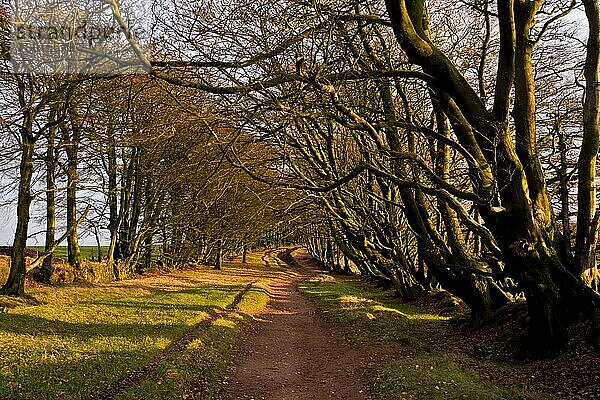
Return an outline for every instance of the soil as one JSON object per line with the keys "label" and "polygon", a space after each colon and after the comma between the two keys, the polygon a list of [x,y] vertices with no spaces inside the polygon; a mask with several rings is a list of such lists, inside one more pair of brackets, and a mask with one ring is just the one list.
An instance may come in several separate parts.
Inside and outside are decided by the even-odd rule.
{"label": "soil", "polygon": [[303,250],[294,253],[294,262],[290,262],[297,276],[283,278],[270,286],[272,297],[266,309],[256,316],[253,324],[242,336],[238,352],[230,362],[229,373],[222,386],[221,400],[241,399],[290,400],[335,399],[360,400],[371,399],[365,372],[369,365],[378,362],[390,352],[384,350],[352,345],[345,339],[344,334],[331,324],[327,323],[317,312],[315,305],[301,295],[297,289],[298,284],[320,272]]}

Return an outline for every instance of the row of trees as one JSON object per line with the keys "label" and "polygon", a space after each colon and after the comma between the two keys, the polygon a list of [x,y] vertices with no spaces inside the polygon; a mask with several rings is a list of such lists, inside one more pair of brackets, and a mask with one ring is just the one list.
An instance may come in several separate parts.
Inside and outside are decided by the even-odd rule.
{"label": "row of trees", "polygon": [[555,350],[565,344],[569,324],[597,318],[600,296],[588,285],[596,274],[596,245],[600,214],[597,209],[596,169],[599,140],[599,12],[596,0],[573,1],[479,0],[455,2],[412,0],[315,1],[256,2],[230,5],[194,1],[181,6],[154,4],[155,25],[170,38],[159,57],[143,59],[148,69],[171,84],[194,87],[231,100],[238,130],[260,138],[278,152],[283,164],[278,179],[267,177],[238,161],[254,179],[306,192],[304,208],[310,209],[319,226],[306,232],[329,232],[321,247],[323,255],[341,251],[363,274],[390,282],[404,300],[411,300],[437,284],[464,300],[472,311],[473,324],[479,324],[517,295],[525,296],[530,318],[528,349],[537,354]]}
{"label": "row of trees", "polygon": [[[19,118],[4,118],[20,144],[19,219],[13,257],[16,274],[3,289],[17,293],[24,266],[19,257],[25,243],[31,188],[36,188],[36,150],[45,145],[45,172],[52,163],[65,164],[64,185],[67,198],[67,234],[73,244],[77,223],[74,189],[94,200],[87,219],[110,231],[111,247],[108,259],[121,258],[129,268],[149,259],[153,241],[160,236],[163,250],[175,260],[221,247],[226,236],[235,248],[277,225],[282,216],[266,210],[278,209],[294,216],[310,247],[329,264],[358,269],[364,275],[389,283],[408,302],[438,285],[459,297],[471,308],[473,325],[479,325],[517,295],[526,299],[530,320],[527,348],[538,355],[564,346],[570,324],[597,318],[600,297],[589,285],[596,275],[596,244],[600,216],[596,204],[596,171],[600,117],[600,19],[597,1],[475,0],[455,2],[412,0],[261,1],[228,3],[194,0],[183,3],[154,2],[146,18],[152,21],[152,38],[146,43],[126,34],[127,42],[147,76],[89,80],[73,76],[55,76],[40,82],[35,75],[6,75]],[[130,34],[129,25],[115,1],[106,1],[122,30]],[[47,184],[43,193],[61,192]],[[82,176],[97,184],[83,187]]]}
{"label": "row of trees", "polygon": [[[217,105],[207,96],[195,90],[170,87],[146,75],[126,75],[109,78],[95,76],[50,74],[12,74],[6,71],[1,82],[4,104],[2,120],[6,143],[0,156],[7,167],[3,176],[7,201],[18,193],[17,220],[9,279],[2,288],[3,294],[18,295],[23,293],[26,270],[39,267],[41,280],[49,281],[53,270],[53,251],[66,239],[68,246],[68,263],[76,270],[85,274],[78,238],[81,232],[96,238],[98,258],[103,258],[110,275],[116,278],[146,269],[153,260],[169,266],[181,266],[190,261],[219,262],[223,256],[241,251],[245,244],[255,243],[269,230],[287,199],[267,186],[254,181],[226,159],[227,146],[233,141],[248,148],[246,163],[259,156],[268,174],[269,150],[238,134],[234,139],[227,121],[219,117]],[[45,252],[32,264],[26,265],[25,248],[31,233],[30,222],[32,216],[45,225]],[[109,250],[102,255],[102,245],[109,245]]]}

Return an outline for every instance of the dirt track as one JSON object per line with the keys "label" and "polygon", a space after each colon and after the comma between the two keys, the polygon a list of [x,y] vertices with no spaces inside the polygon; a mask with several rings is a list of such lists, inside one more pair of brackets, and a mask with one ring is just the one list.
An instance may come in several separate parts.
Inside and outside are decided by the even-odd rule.
{"label": "dirt track", "polygon": [[305,253],[296,254],[298,265],[294,269],[299,275],[282,280],[271,286],[272,298],[267,308],[260,314],[256,316],[256,321],[244,334],[239,345],[239,351],[230,364],[229,376],[222,386],[222,400],[240,399],[269,400],[355,399],[359,400],[370,399],[364,371],[371,358],[358,347],[351,346],[340,331],[322,319],[316,312],[316,307],[301,295],[296,288],[297,284],[315,274],[316,270]]}

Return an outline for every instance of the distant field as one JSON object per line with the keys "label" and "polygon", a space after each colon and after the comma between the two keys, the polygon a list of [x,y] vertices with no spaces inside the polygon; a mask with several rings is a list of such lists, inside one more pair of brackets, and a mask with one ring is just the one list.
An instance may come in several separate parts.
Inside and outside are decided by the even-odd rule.
{"label": "distant field", "polygon": [[[80,247],[83,260],[84,259],[89,260],[93,257],[94,259],[98,259],[97,250],[97,246],[82,246]],[[67,246],[61,246],[56,249],[55,254],[54,252],[55,257],[63,258],[67,259]],[[28,246],[29,249],[42,252],[45,248],[42,246]],[[108,246],[102,246],[101,249],[103,257],[106,257],[108,250]]]}

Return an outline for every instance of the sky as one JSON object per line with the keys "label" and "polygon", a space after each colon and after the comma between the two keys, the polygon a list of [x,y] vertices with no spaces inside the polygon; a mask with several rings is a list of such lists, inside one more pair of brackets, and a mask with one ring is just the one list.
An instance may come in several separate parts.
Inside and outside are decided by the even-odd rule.
{"label": "sky", "polygon": [[[16,226],[16,205],[0,207],[0,246],[11,246],[13,239]],[[35,237],[31,237],[28,241],[29,246],[44,246],[44,226],[35,219],[36,212],[32,212],[32,217],[29,228],[29,234],[38,233]],[[96,245],[95,238],[92,236],[83,235],[80,238],[80,245],[87,246]],[[66,240],[62,245],[66,245]]]}
{"label": "sky", "polygon": [[0,210],[0,245],[2,246],[9,245],[12,240],[15,228],[15,211],[13,207],[2,207]]}

